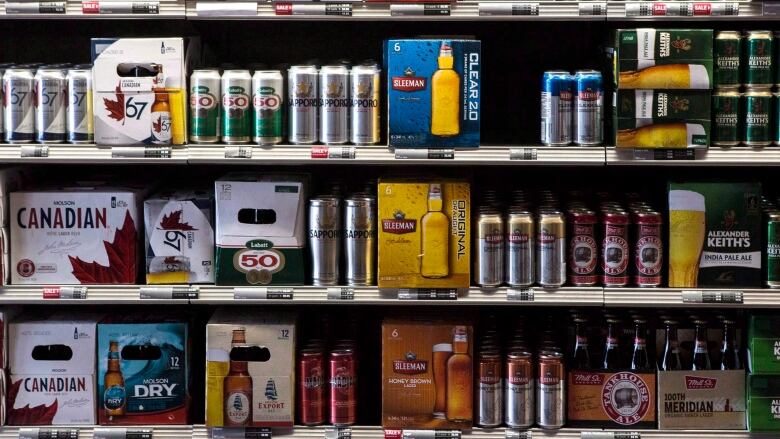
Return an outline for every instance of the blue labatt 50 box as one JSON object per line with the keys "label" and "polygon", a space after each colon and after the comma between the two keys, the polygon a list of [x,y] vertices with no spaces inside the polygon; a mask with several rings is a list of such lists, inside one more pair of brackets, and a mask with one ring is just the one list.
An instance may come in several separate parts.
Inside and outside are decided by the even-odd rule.
{"label": "blue labatt 50 box", "polygon": [[387,40],[385,47],[385,65],[388,76],[388,128],[389,146],[407,148],[431,148],[478,147],[480,142],[481,76],[481,41],[472,40],[414,39],[410,40]]}

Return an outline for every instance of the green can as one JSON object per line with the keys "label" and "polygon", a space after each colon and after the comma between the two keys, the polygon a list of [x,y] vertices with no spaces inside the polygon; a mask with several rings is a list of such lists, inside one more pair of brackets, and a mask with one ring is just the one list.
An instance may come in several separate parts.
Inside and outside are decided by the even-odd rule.
{"label": "green can", "polygon": [[712,99],[713,122],[712,135],[712,144],[718,146],[736,146],[740,143],[741,137],[741,122],[743,119],[740,113],[740,93],[735,89],[721,89],[714,92]]}
{"label": "green can", "polygon": [[738,88],[741,84],[741,71],[740,66],[741,44],[741,36],[739,32],[735,31],[722,31],[717,33],[715,37],[714,52],[715,61],[714,70],[714,86],[717,88]]}
{"label": "green can", "polygon": [[773,59],[773,35],[771,31],[748,31],[745,36],[744,41],[745,46],[743,52],[745,74],[744,75],[744,82],[747,87],[770,87],[774,84]]}
{"label": "green can", "polygon": [[766,146],[772,143],[772,94],[768,89],[749,89],[743,95],[743,113],[745,116],[745,123],[743,140],[746,145],[751,146]]}
{"label": "green can", "polygon": [[774,81],[775,85],[780,85],[780,68],[776,64],[780,62],[780,32],[775,31],[773,35],[773,65],[775,65],[774,72]]}
{"label": "green can", "polygon": [[271,145],[281,143],[283,134],[283,120],[282,116],[284,89],[283,91],[284,81],[281,72],[276,70],[259,70],[254,72],[252,80],[254,125],[253,141],[261,145]]}
{"label": "green can", "polygon": [[190,78],[189,113],[189,141],[195,143],[216,143],[219,139],[220,98],[221,100],[220,85],[221,78],[218,69],[205,69],[203,70],[194,70]]}
{"label": "green can", "polygon": [[780,288],[780,212],[776,211],[767,212],[766,232],[767,234],[765,254],[766,276],[766,285],[771,288]]}
{"label": "green can", "polygon": [[222,137],[224,142],[231,144],[247,143],[251,140],[252,122],[251,95],[251,76],[248,70],[225,70],[221,78],[222,102],[221,108],[222,130]]}

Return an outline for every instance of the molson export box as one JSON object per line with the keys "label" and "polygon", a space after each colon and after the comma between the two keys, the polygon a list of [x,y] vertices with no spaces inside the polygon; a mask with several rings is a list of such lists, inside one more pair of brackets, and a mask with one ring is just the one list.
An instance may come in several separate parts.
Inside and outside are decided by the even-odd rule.
{"label": "molson export box", "polygon": [[473,330],[470,324],[419,318],[414,319],[387,318],[382,325],[382,427],[394,429],[417,428],[422,429],[467,429],[471,427],[473,418]]}
{"label": "molson export box", "polygon": [[141,252],[139,236],[141,192],[129,189],[100,186],[80,186],[11,193],[10,200],[12,214],[11,229],[11,279],[13,284],[51,285],[84,284],[135,284],[138,272],[137,268]]}
{"label": "molson export box", "polygon": [[479,40],[453,39],[405,39],[386,41],[384,53],[388,82],[388,130],[390,147],[415,148],[427,148],[478,147],[480,142],[481,77],[482,73],[481,44]]}
{"label": "molson export box", "polygon": [[102,145],[142,145],[147,144],[170,145],[184,145],[186,138],[186,87],[185,40],[181,38],[94,38],[91,44],[92,52],[94,87],[93,98],[95,142]]}
{"label": "molson export box", "polygon": [[222,285],[266,285],[271,284],[302,285],[304,281],[305,209],[307,195],[308,175],[229,174],[215,182],[216,210],[216,283]]}
{"label": "molson export box", "polygon": [[188,326],[186,322],[162,315],[112,317],[102,321],[97,325],[98,379],[98,416],[100,425],[175,424],[187,424],[190,401],[189,388],[189,349]]}
{"label": "molson export box", "polygon": [[234,310],[220,309],[212,317],[206,327],[206,425],[210,427],[239,427],[254,426],[277,427],[293,427],[295,412],[295,362],[296,316],[290,313],[264,312],[238,313]]}
{"label": "molson export box", "polygon": [[761,288],[762,284],[762,235],[761,231],[762,215],[760,203],[761,187],[760,183],[740,182],[693,182],[689,183],[669,183],[669,287],[676,288],[707,287],[730,287]]}
{"label": "molson export box", "polygon": [[214,200],[212,191],[187,191],[185,192],[166,192],[154,195],[144,202],[144,208],[146,239],[146,281],[150,284],[171,284],[214,283],[214,233],[212,224]]}
{"label": "molson export box", "polygon": [[648,90],[617,90],[615,94],[614,115],[615,139],[617,147],[636,148],[705,148],[710,144],[711,112],[711,92],[696,90]]}
{"label": "molson export box", "polygon": [[758,313],[750,314],[749,320],[748,333],[748,352],[750,371],[754,374],[780,375],[780,316],[772,314]]}
{"label": "molson export box", "polygon": [[7,420],[10,425],[92,425],[96,423],[95,368],[96,326],[99,316],[82,314],[79,318],[73,318],[71,313],[58,313],[53,315],[23,316],[9,324],[9,338],[10,384],[7,390]]}
{"label": "molson export box", "polygon": [[470,284],[470,186],[467,182],[442,180],[384,180],[379,183],[378,193],[379,233],[378,284],[380,288],[467,288]]}

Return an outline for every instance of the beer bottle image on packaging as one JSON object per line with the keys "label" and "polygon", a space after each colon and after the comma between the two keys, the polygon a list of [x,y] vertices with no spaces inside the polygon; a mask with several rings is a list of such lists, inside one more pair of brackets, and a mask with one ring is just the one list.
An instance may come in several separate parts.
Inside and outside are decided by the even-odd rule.
{"label": "beer bottle image on packaging", "polygon": [[124,416],[125,412],[126,398],[124,378],[121,371],[120,364],[120,358],[118,342],[112,340],[109,344],[109,348],[107,369],[104,378],[104,390],[103,403],[105,412],[109,419],[120,416]]}
{"label": "beer bottle image on packaging", "polygon": [[453,348],[452,344],[446,343],[441,343],[433,346],[433,365],[435,393],[435,401],[433,413],[433,417],[437,419],[446,419],[447,399],[447,364],[449,359],[453,352]]}
{"label": "beer bottle image on packaging", "polygon": [[252,419],[253,385],[252,378],[248,372],[248,361],[241,361],[241,353],[234,348],[246,346],[245,328],[233,329],[229,371],[225,377],[223,386],[224,392],[224,426],[237,427],[251,425]]}
{"label": "beer bottle image on packaging", "polygon": [[453,340],[453,353],[447,361],[447,398],[446,417],[449,421],[460,422],[470,422],[473,416],[472,379],[472,360],[469,354],[469,339],[467,326],[455,326]]}
{"label": "beer bottle image on packaging", "polygon": [[449,218],[442,212],[443,204],[442,184],[435,183],[429,185],[428,204],[428,212],[421,218],[421,276],[429,278],[437,278],[446,277],[449,273],[448,258],[449,240]]}
{"label": "beer bottle image on packaging", "polygon": [[696,287],[698,283],[699,264],[704,242],[706,226],[705,219],[705,199],[703,195],[696,192],[684,190],[671,190],[669,194],[669,287]]}
{"label": "beer bottle image on packaging", "polygon": [[433,75],[431,81],[431,134],[439,136],[455,136],[460,133],[459,118],[459,104],[460,78],[453,68],[454,60],[450,41],[443,41],[441,45],[438,60],[438,69]]}
{"label": "beer bottle image on packaging", "polygon": [[151,125],[152,143],[162,145],[171,145],[171,113],[168,98],[168,93],[163,89],[155,89],[155,100],[151,108],[152,126]]}

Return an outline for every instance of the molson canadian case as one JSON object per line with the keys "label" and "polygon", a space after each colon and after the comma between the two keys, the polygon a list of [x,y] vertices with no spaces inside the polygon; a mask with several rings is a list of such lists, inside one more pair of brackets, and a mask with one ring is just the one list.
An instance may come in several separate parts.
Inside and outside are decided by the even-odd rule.
{"label": "molson canadian case", "polygon": [[380,288],[467,288],[470,284],[470,186],[467,182],[446,180],[384,180],[379,183],[378,194],[379,239],[378,260],[378,284]]}
{"label": "molson canadian case", "polygon": [[229,174],[215,182],[216,212],[216,283],[223,285],[266,285],[271,284],[302,285],[304,281],[305,207],[307,196],[308,175],[297,175]]}
{"label": "molson canadian case", "polygon": [[210,191],[186,191],[184,192],[165,192],[151,196],[144,203],[144,209],[146,240],[146,280],[148,284],[171,284],[214,283],[214,233],[212,224],[214,200],[213,195]]}
{"label": "molson canadian case", "polygon": [[101,425],[174,424],[187,424],[190,401],[189,388],[189,347],[188,326],[186,322],[161,315],[131,316],[112,317],[100,322],[97,327],[98,374],[97,379],[98,418]]}
{"label": "molson canadian case", "polygon": [[11,229],[11,280],[13,284],[49,285],[78,284],[136,284],[138,262],[141,253],[139,236],[141,192],[129,189],[100,186],[80,186],[16,192],[11,193],[10,200],[12,214]]}
{"label": "molson canadian case", "polygon": [[7,420],[10,425],[91,425],[96,423],[95,367],[96,323],[100,318],[95,315],[81,314],[79,318],[73,318],[71,313],[58,313],[53,315],[23,316],[9,324],[9,345],[10,379],[7,391]]}
{"label": "molson canadian case", "polygon": [[764,313],[756,313],[750,315],[749,319],[748,334],[748,351],[750,370],[752,374],[780,375],[780,316]]}
{"label": "molson canadian case", "polygon": [[480,141],[481,78],[482,73],[481,44],[479,40],[453,39],[402,39],[385,41],[385,62],[388,79],[388,121],[389,147],[426,148],[479,147]]}
{"label": "molson canadian case", "polygon": [[294,314],[275,312],[254,312],[238,313],[232,309],[219,309],[212,317],[206,327],[206,425],[212,427],[222,426],[233,427],[259,426],[276,427],[293,427],[295,413],[295,358],[296,318]]}

